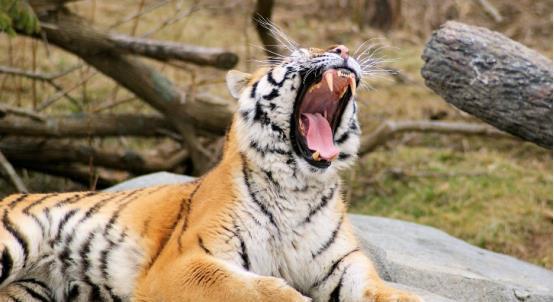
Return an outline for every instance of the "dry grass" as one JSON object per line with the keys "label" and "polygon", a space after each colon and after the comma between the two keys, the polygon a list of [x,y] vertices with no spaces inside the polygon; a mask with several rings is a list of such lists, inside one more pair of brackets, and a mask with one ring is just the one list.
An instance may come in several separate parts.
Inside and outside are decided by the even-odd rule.
{"label": "dry grass", "polygon": [[[385,146],[362,158],[354,173],[346,175],[353,212],[394,217],[435,226],[477,245],[508,254],[548,267],[552,267],[552,153],[532,145],[510,140],[494,141],[490,139],[418,134],[405,134],[394,138]],[[475,120],[454,110],[423,85],[419,72],[422,63],[420,56],[426,39],[432,30],[449,16],[465,22],[495,29],[552,57],[552,2],[547,0],[493,1],[505,18],[504,23],[496,24],[473,1],[405,0],[405,20],[399,29],[385,33],[366,28],[360,29],[351,20],[353,3],[345,1],[279,1],[275,11],[275,22],[296,40],[307,46],[324,46],[341,42],[353,48],[369,38],[386,46],[382,54],[395,60],[390,65],[399,69],[414,82],[400,85],[389,78],[372,79],[371,85],[374,89],[360,93],[361,120],[365,132],[371,131],[383,120],[418,119]],[[151,37],[209,46],[224,47],[239,53],[241,60],[236,69],[251,71],[256,68],[256,61],[264,58],[257,37],[250,23],[253,1],[197,1],[204,7],[169,27],[155,33]],[[0,34],[0,64],[47,72],[60,71],[79,63],[78,59],[51,46],[21,37],[10,39]],[[79,101],[78,106],[62,98],[47,109],[47,113],[92,111],[110,101],[128,98],[132,95],[101,74],[97,74],[70,94]],[[91,20],[97,27],[108,29],[112,23],[138,11],[141,0],[103,1],[86,0],[71,5],[72,10]],[[151,62],[183,89],[204,89],[225,97],[227,93],[223,84],[224,72],[208,68],[192,67],[186,70]],[[50,87],[24,79],[0,75],[0,97],[5,103],[31,108],[54,92]],[[113,29],[123,33],[141,35],[157,27],[160,22],[180,9],[187,10],[193,1],[171,1],[166,5],[138,19]],[[24,179],[33,191],[72,190],[80,187],[64,180],[23,172]],[[90,68],[82,68],[57,82],[69,88],[95,71]],[[134,112],[152,110],[136,99],[105,112]],[[125,144],[146,149],[157,141],[115,140],[110,144]],[[13,190],[0,180],[0,191],[6,193]],[[146,7],[155,1],[144,1]]]}

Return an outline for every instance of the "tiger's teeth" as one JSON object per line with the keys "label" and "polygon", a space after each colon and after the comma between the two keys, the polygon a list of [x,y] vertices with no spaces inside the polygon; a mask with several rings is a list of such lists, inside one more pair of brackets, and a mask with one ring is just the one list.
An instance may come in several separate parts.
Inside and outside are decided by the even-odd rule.
{"label": "tiger's teeth", "polygon": [[346,92],[348,87],[346,86],[345,86],[339,97],[339,100],[342,99],[342,98]]}
{"label": "tiger's teeth", "polygon": [[325,79],[327,83],[328,87],[331,92],[333,92],[333,74],[330,72],[325,75]]}
{"label": "tiger's teeth", "polygon": [[352,96],[356,96],[356,82],[354,76],[351,76],[349,79],[350,89],[351,87]]}
{"label": "tiger's teeth", "polygon": [[312,158],[317,161],[321,160],[320,159],[320,153],[317,151],[312,154]]}
{"label": "tiger's teeth", "polygon": [[321,84],[319,83],[310,87],[308,92],[310,93],[315,89],[319,88]]}

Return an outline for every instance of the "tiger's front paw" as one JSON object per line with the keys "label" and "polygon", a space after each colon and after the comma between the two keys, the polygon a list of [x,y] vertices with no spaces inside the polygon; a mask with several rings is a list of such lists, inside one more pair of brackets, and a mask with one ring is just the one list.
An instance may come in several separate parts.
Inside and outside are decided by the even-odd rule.
{"label": "tiger's front paw", "polygon": [[376,289],[371,289],[366,291],[366,296],[368,299],[368,301],[377,302],[424,302],[424,300],[418,296],[414,294],[409,293],[390,287],[380,287]]}
{"label": "tiger's front paw", "polygon": [[256,280],[256,287],[258,291],[260,298],[260,302],[282,301],[285,302],[311,302],[312,300],[306,297],[301,294],[296,290],[287,284],[283,279],[271,277],[261,277]]}

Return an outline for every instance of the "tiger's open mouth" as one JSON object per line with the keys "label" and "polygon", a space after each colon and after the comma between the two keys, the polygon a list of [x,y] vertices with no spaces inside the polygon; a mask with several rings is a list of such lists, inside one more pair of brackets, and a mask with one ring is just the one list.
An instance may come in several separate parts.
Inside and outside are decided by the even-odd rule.
{"label": "tiger's open mouth", "polygon": [[355,73],[348,68],[331,68],[318,73],[309,73],[304,76],[295,102],[294,113],[291,119],[291,139],[294,150],[310,164],[320,168],[327,168],[339,154],[339,149],[335,146],[334,137],[335,132],[339,125],[346,106],[352,95],[356,91],[357,79]]}

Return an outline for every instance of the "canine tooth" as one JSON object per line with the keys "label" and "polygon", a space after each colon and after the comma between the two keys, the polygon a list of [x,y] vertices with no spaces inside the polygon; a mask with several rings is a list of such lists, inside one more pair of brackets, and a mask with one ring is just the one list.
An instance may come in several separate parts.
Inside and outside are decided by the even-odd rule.
{"label": "canine tooth", "polygon": [[356,94],[356,82],[354,77],[352,76],[351,76],[349,81],[350,83],[351,91],[353,96],[357,95]]}
{"label": "canine tooth", "polygon": [[312,154],[312,158],[317,161],[321,160],[320,159],[320,153],[317,151]]}
{"label": "canine tooth", "polygon": [[329,88],[330,91],[333,92],[333,77],[332,72],[331,74],[330,72],[325,75],[325,79]]}

